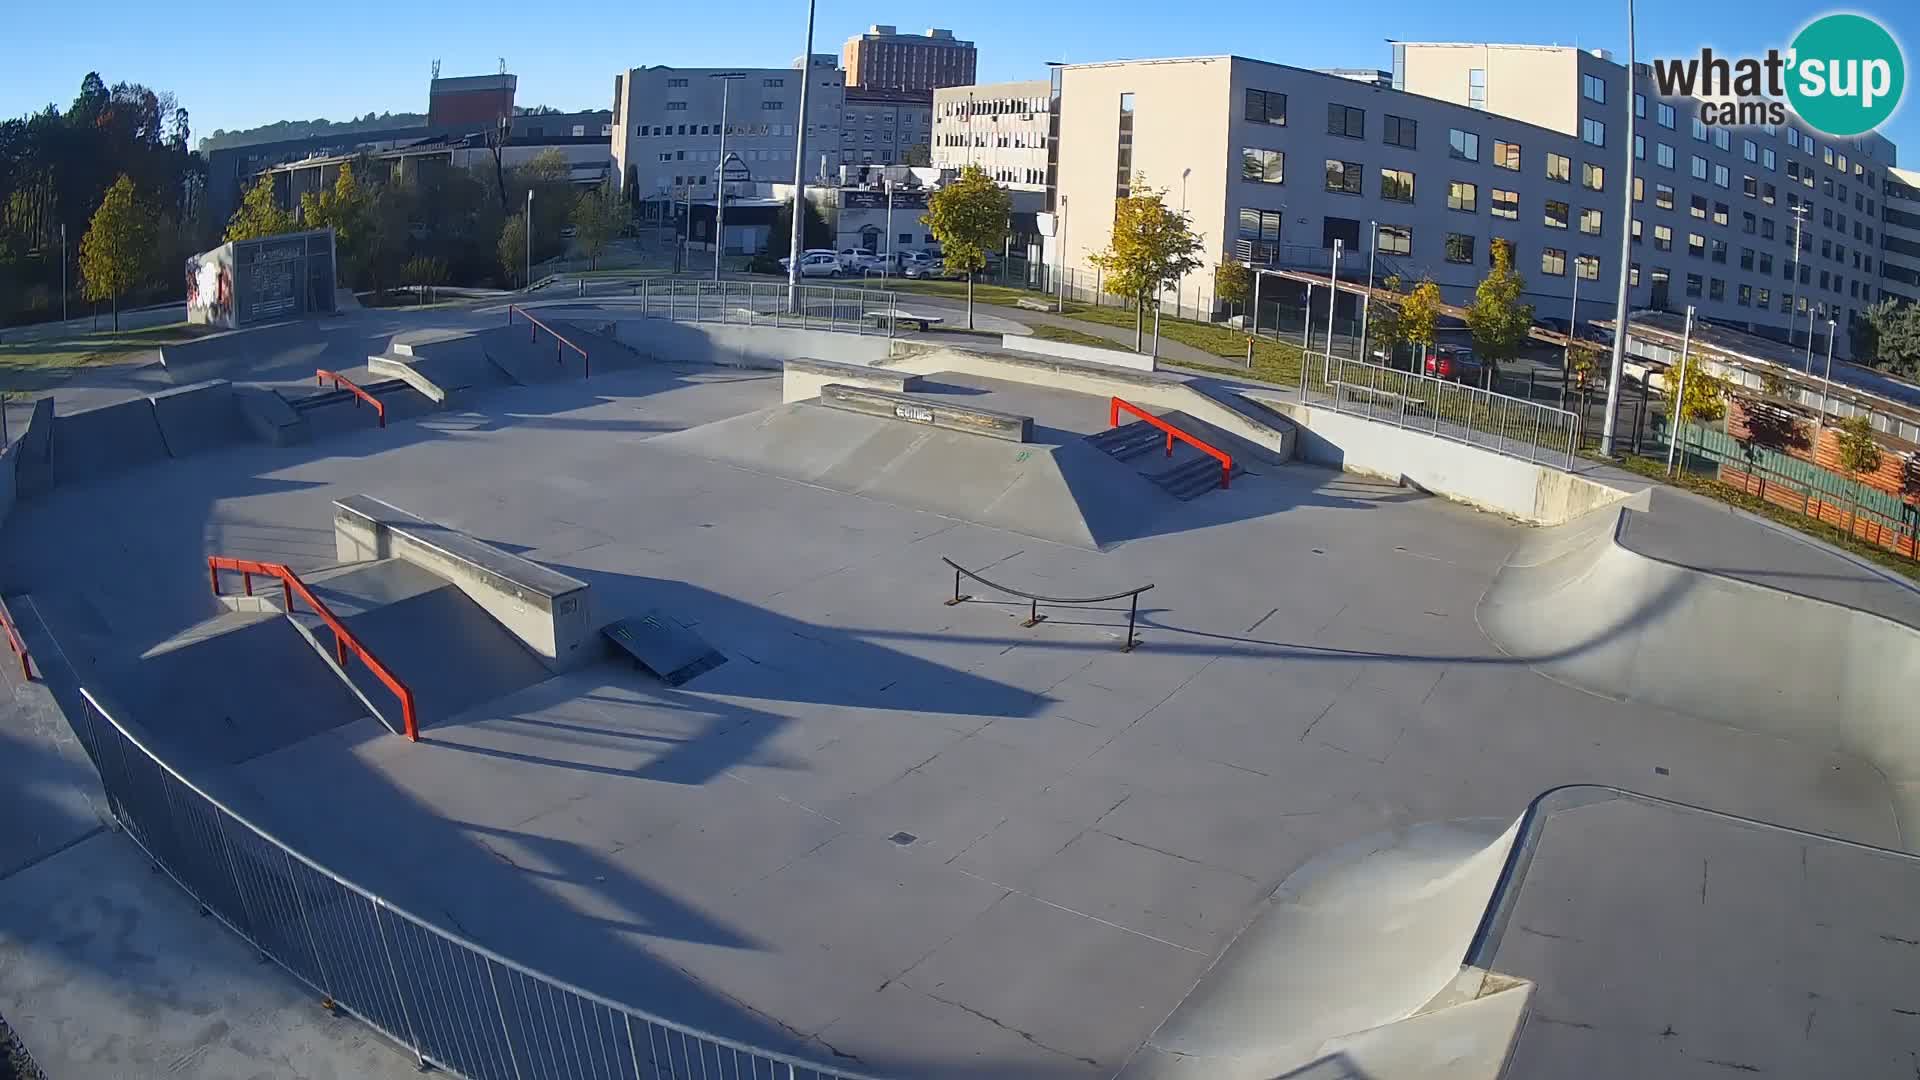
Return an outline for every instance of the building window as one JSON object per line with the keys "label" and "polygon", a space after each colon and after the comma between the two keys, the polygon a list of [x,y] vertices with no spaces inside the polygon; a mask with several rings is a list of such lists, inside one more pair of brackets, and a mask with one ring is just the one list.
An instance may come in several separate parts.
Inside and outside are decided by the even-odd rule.
{"label": "building window", "polygon": [[1417,122],[1410,119],[1388,114],[1384,118],[1383,142],[1388,145],[1411,149],[1417,148]]}
{"label": "building window", "polygon": [[[1468,74],[1468,88],[1469,108],[1485,110],[1486,105],[1486,73],[1484,68],[1471,68]],[[1396,84],[1396,88],[1402,88],[1401,84]]]}
{"label": "building window", "polygon": [[1580,212],[1580,218],[1579,231],[1584,234],[1597,236],[1601,234],[1602,228],[1603,214],[1601,210],[1593,208],[1583,208]]}
{"label": "building window", "polygon": [[686,111],[687,107],[687,103],[683,101],[670,101],[665,104],[665,111]]}
{"label": "building window", "polygon": [[1656,103],[1656,122],[1661,126],[1670,130],[1675,128],[1675,110],[1670,104]]}
{"label": "building window", "polygon": [[1690,162],[1690,175],[1695,179],[1705,181],[1708,176],[1708,163],[1706,159],[1698,155],[1692,155]]}
{"label": "building window", "polygon": [[1328,159],[1326,163],[1325,189],[1329,191],[1358,195],[1362,194],[1363,166],[1359,163]]}
{"label": "building window", "polygon": [[1634,113],[1636,118],[1644,119],[1646,115],[1646,99],[1644,95],[1639,93],[1634,93]]}
{"label": "building window", "polygon": [[1377,249],[1380,253],[1394,255],[1410,255],[1412,250],[1411,228],[1407,226],[1380,224],[1378,228],[1378,244]]}
{"label": "building window", "polygon": [[1695,195],[1690,197],[1690,213],[1693,218],[1704,220],[1707,216],[1708,201],[1704,196]]}
{"label": "building window", "polygon": [[1716,225],[1725,226],[1729,224],[1730,207],[1725,203],[1716,201],[1713,206],[1713,220]]}
{"label": "building window", "polygon": [[1699,116],[1695,115],[1691,121],[1692,138],[1700,142],[1705,142],[1709,139],[1707,128]]}
{"label": "building window", "polygon": [[1663,225],[1655,225],[1653,231],[1655,249],[1659,251],[1672,251],[1672,231],[1670,227]]}
{"label": "building window", "polygon": [[1449,152],[1451,157],[1462,160],[1471,161],[1479,161],[1479,137],[1477,133],[1456,129],[1450,129],[1449,138]]}
{"label": "building window", "polygon": [[1593,281],[1598,279],[1600,262],[1599,257],[1588,254],[1575,256],[1575,268],[1576,276],[1582,279]]}
{"label": "building window", "polygon": [[1750,248],[1742,247],[1740,251],[1739,264],[1741,270],[1749,272],[1753,271],[1755,267],[1755,251]]}
{"label": "building window", "polygon": [[1543,248],[1541,255],[1541,273],[1550,276],[1565,276],[1566,268],[1566,254],[1564,250],[1553,248]]}
{"label": "building window", "polygon": [[1585,74],[1582,78],[1582,95],[1587,99],[1600,104],[1605,104],[1605,82],[1597,76],[1590,74]]}
{"label": "building window", "polygon": [[1634,156],[1636,160],[1644,160],[1646,155],[1645,150],[1645,139],[1643,135],[1636,133],[1634,136]]}
{"label": "building window", "polygon": [[1693,233],[1688,234],[1688,255],[1697,258],[1704,258],[1706,249],[1706,239],[1703,234]]}
{"label": "building window", "polygon": [[1775,185],[1771,183],[1763,183],[1761,190],[1761,200],[1763,204],[1771,206],[1776,204],[1777,194],[1777,189]]}
{"label": "building window", "polygon": [[1490,211],[1493,217],[1514,220],[1518,220],[1519,197],[1516,191],[1492,189]]}
{"label": "building window", "polygon": [[667,87],[671,89],[674,88],[686,88],[688,85],[688,79],[684,78],[669,78],[667,81]]}
{"label": "building window", "polygon": [[1715,127],[1712,132],[1712,140],[1715,147],[1721,150],[1730,150],[1730,135],[1725,127]]}
{"label": "building window", "polygon": [[1546,175],[1548,179],[1563,182],[1570,182],[1571,172],[1571,159],[1565,156],[1549,152],[1546,156]]}
{"label": "building window", "polygon": [[779,88],[784,87],[784,78],[780,77],[771,77],[762,79],[763,88]]}
{"label": "building window", "polygon": [[1328,132],[1350,138],[1359,139],[1364,138],[1364,110],[1331,103],[1328,107]]}
{"label": "building window", "polygon": [[1445,260],[1450,263],[1469,264],[1474,263],[1474,249],[1475,239],[1471,234],[1447,233],[1445,245]]}
{"label": "building window", "polygon": [[782,111],[784,108],[784,102],[776,99],[774,100],[766,100],[761,102],[761,107],[763,111]]}
{"label": "building window", "polygon": [[1757,230],[1757,218],[1755,214],[1751,212],[1743,212],[1743,232],[1747,234],[1754,234]]}
{"label": "building window", "polygon": [[1564,201],[1546,200],[1545,205],[1545,213],[1544,220],[1547,227],[1563,229],[1568,228],[1570,212],[1568,204]]}
{"label": "building window", "polygon": [[1284,126],[1286,122],[1287,95],[1283,93],[1250,88],[1245,91],[1245,120],[1252,122]]}
{"label": "building window", "polygon": [[1725,283],[1723,279],[1713,278],[1710,281],[1708,298],[1712,301],[1725,302]]}
{"label": "building window", "polygon": [[1414,201],[1414,175],[1411,171],[1382,168],[1380,172],[1379,197],[1384,200],[1406,202],[1410,203]]}
{"label": "building window", "polygon": [[1477,211],[1477,186],[1471,182],[1451,181],[1449,185],[1448,204],[1449,209],[1470,212]]}
{"label": "building window", "polygon": [[1685,286],[1685,295],[1694,298],[1701,297],[1703,290],[1703,276],[1698,274],[1687,274]]}
{"label": "building window", "polygon": [[1281,151],[1243,147],[1241,179],[1245,181],[1272,184],[1283,184],[1284,155]]}
{"label": "building window", "polygon": [[1134,93],[1119,94],[1118,139],[1116,173],[1116,198],[1127,198],[1131,192],[1133,132],[1134,128]]}
{"label": "building window", "polygon": [[1278,212],[1247,208],[1240,211],[1239,220],[1239,230],[1240,248],[1250,260],[1264,263],[1273,261],[1277,253],[1284,215]]}
{"label": "building window", "polygon": [[1742,154],[1744,161],[1753,162],[1758,160],[1758,148],[1756,143],[1751,139],[1743,139],[1742,144]]}
{"label": "building window", "polygon": [[1667,169],[1673,169],[1675,165],[1675,153],[1673,147],[1664,143],[1657,143],[1656,148],[1656,164]]}
{"label": "building window", "polygon": [[1766,169],[1777,171],[1777,158],[1775,150],[1771,148],[1764,148],[1762,151],[1762,164]]}
{"label": "building window", "polygon": [[1582,118],[1582,141],[1597,147],[1605,147],[1605,125],[1601,121],[1590,118]]}
{"label": "building window", "polygon": [[1730,188],[1730,173],[1727,166],[1716,163],[1713,167],[1713,181],[1715,185],[1724,188]]}
{"label": "building window", "polygon": [[1521,149],[1520,144],[1501,140],[1495,140],[1494,145],[1492,163],[1498,167],[1518,172],[1521,168]]}
{"label": "building window", "polygon": [[1748,175],[1743,175],[1742,180],[1742,191],[1744,196],[1748,198],[1757,198],[1758,194],[1758,182],[1755,177]]}
{"label": "building window", "polygon": [[1599,191],[1604,190],[1604,167],[1592,163],[1582,162],[1582,186],[1590,190]]}
{"label": "building window", "polygon": [[1637,245],[1644,243],[1643,228],[1643,223],[1641,219],[1637,218],[1633,218],[1630,223],[1630,237],[1632,243]]}
{"label": "building window", "polygon": [[1710,241],[1710,260],[1714,262],[1724,264],[1727,257],[1727,243],[1724,239],[1715,238]]}

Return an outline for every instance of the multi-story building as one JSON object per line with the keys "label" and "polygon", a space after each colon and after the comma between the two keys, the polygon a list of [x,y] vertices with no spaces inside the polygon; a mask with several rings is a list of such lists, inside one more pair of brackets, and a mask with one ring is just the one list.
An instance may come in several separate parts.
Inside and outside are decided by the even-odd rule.
{"label": "multi-story building", "polygon": [[811,77],[807,116],[809,157],[837,164],[842,144],[840,129],[845,90],[840,71],[817,63],[805,68],[738,69],[649,67],[632,69],[615,76],[611,143],[617,178],[622,189],[637,185],[636,199],[712,199],[720,181],[723,84],[729,186],[793,179],[801,79]]}
{"label": "multi-story building", "polygon": [[1883,190],[1883,223],[1881,249],[1883,293],[1911,302],[1920,302],[1920,172],[1890,167],[1885,173]]}
{"label": "multi-story building", "polygon": [[955,170],[977,164],[1009,190],[1017,192],[1043,192],[1046,186],[1047,154],[1051,84],[1047,79],[942,88],[933,92],[933,166]]}
{"label": "multi-story building", "polygon": [[839,164],[867,165],[925,164],[931,156],[933,91],[885,90],[848,86],[845,91],[845,102],[840,129]]}
{"label": "multi-story building", "polygon": [[842,61],[848,87],[922,91],[974,82],[978,54],[973,42],[957,40],[949,29],[930,29],[922,34],[900,34],[895,26],[875,24],[865,33],[849,38],[842,47]]}
{"label": "multi-story building", "polygon": [[432,78],[430,85],[428,123],[430,127],[494,123],[512,116],[518,78],[510,73],[464,77]]}
{"label": "multi-story building", "polygon": [[[1232,56],[1072,65],[1064,68],[1056,182],[1064,235],[1048,260],[1079,267],[1108,243],[1114,200],[1140,182],[1168,191],[1168,203],[1189,213],[1208,258],[1326,270],[1335,239],[1342,241],[1342,278],[1393,273],[1408,281],[1431,277],[1449,302],[1466,302],[1486,272],[1496,240],[1510,245],[1538,316],[1567,317],[1576,280],[1583,312],[1597,317],[1616,294],[1621,228],[1631,229],[1630,296],[1634,307],[1674,310],[1694,304],[1703,318],[1780,339],[1832,316],[1843,325],[1878,294],[1881,179],[1894,160],[1894,146],[1877,135],[1833,141],[1793,123],[1775,128],[1715,129],[1699,123],[1693,100],[1658,100],[1644,72],[1638,82],[1632,222],[1622,221],[1626,69],[1598,55],[1576,51],[1395,44],[1393,80],[1408,90]],[[1195,273],[1185,288],[1197,292],[1208,274]],[[1471,48],[1493,58],[1475,65]]]}

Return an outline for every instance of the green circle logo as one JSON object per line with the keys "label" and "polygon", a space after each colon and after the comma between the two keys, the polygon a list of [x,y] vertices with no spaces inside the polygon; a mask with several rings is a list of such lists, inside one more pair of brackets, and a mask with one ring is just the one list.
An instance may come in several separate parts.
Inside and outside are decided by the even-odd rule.
{"label": "green circle logo", "polygon": [[1852,136],[1871,131],[1889,118],[1899,102],[1904,86],[1904,63],[1900,47],[1889,32],[1873,19],[1854,14],[1831,14],[1811,22],[1794,38],[1792,67],[1787,76],[1787,96],[1798,115],[1811,126],[1832,136]]}

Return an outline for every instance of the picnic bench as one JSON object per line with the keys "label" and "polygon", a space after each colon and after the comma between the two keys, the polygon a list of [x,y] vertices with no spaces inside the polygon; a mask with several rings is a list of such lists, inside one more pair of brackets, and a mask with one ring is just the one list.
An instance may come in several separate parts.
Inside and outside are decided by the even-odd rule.
{"label": "picnic bench", "polygon": [[1336,380],[1326,383],[1337,394],[1344,394],[1351,400],[1359,400],[1386,405],[1397,408],[1404,412],[1417,412],[1424,411],[1428,403],[1425,399],[1397,392]]}
{"label": "picnic bench", "polygon": [[925,332],[933,326],[945,322],[942,316],[911,312],[895,308],[866,311],[866,317],[873,319],[877,326],[883,326],[890,321],[897,325],[904,322],[917,324],[919,330]]}

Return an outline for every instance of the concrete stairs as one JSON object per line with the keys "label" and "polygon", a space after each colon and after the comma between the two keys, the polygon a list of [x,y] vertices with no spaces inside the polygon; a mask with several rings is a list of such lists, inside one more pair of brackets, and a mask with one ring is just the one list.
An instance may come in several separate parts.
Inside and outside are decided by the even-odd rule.
{"label": "concrete stairs", "polygon": [[[1220,466],[1217,460],[1176,439],[1172,457],[1165,456],[1165,433],[1142,419],[1086,437],[1087,443],[1120,461],[1134,463],[1138,472],[1170,495],[1183,501],[1191,500],[1220,487]],[[1245,472],[1236,459],[1231,474],[1237,476]],[[1195,432],[1196,436],[1209,441],[1209,432]]]}

